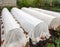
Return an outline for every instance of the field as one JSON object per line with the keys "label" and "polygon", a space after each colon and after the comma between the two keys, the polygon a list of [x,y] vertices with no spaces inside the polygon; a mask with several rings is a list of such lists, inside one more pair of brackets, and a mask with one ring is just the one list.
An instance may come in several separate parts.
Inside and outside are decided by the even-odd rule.
{"label": "field", "polygon": [[[49,4],[48,3],[46,4],[46,2],[40,0],[33,0],[33,2],[29,0],[25,0],[24,2],[23,0],[17,0],[17,6],[15,7],[22,8],[22,7],[37,7],[37,8],[42,8],[47,10],[52,10],[52,11],[60,12],[60,2],[58,3],[58,2],[53,2],[54,4],[50,5],[51,3]],[[38,45],[38,47],[42,46],[41,47],[60,47],[60,29],[58,29],[55,31],[55,30],[50,30],[50,33],[52,36],[50,37],[50,39],[47,40],[42,42],[41,42],[41,45]],[[9,6],[6,6],[10,11],[12,7]],[[0,7],[0,13],[3,8],[3,7]],[[32,45],[31,47],[33,47]],[[44,3],[43,2],[44,2]],[[56,3],[56,4],[55,4]],[[36,45],[35,46],[36,46]]]}

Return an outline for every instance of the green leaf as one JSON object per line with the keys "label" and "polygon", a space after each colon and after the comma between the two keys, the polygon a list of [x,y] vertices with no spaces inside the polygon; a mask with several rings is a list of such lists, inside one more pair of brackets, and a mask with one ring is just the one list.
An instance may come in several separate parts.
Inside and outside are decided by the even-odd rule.
{"label": "green leaf", "polygon": [[55,41],[57,45],[57,47],[60,47],[60,38],[56,39]]}
{"label": "green leaf", "polygon": [[46,44],[46,47],[54,47],[54,44],[50,43]]}

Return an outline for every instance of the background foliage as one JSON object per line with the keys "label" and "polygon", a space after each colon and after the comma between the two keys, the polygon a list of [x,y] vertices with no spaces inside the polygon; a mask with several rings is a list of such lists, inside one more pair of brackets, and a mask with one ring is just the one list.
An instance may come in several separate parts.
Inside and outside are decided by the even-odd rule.
{"label": "background foliage", "polygon": [[36,7],[46,9],[56,11],[60,12],[60,0],[17,0],[17,4],[19,8],[26,7]]}

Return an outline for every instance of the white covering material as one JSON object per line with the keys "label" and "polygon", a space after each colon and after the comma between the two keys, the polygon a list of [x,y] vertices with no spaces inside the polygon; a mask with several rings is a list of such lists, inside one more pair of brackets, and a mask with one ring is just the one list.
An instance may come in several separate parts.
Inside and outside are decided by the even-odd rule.
{"label": "white covering material", "polygon": [[36,8],[30,8],[32,9],[43,13],[53,16],[57,19],[59,20],[57,21],[55,22],[57,23],[55,28],[57,28],[60,24],[60,13],[47,10]]}
{"label": "white covering material", "polygon": [[[51,37],[50,36],[48,29],[48,26],[42,21],[28,14],[17,8],[13,8],[11,11],[11,12],[17,20],[19,23],[20,21],[20,23],[23,28],[28,34],[31,38],[36,38],[43,36],[45,36],[47,38]],[[39,38],[38,42],[40,39],[41,38]]]}
{"label": "white covering material", "polygon": [[[4,25],[4,30],[5,32],[4,33],[5,33],[5,37],[6,37],[5,44],[4,47],[7,47],[8,46],[8,44],[10,44],[16,42],[16,41],[22,41],[23,42],[23,46],[26,45],[27,40],[23,32],[23,30],[20,28],[19,24],[17,24],[17,22],[15,20],[7,9],[7,8],[5,8],[2,10],[2,20]],[[23,40],[23,39],[25,39]],[[24,41],[24,42],[23,41]]]}
{"label": "white covering material", "polygon": [[[8,47],[25,47],[27,40],[30,41],[28,39],[30,38],[25,39],[27,38],[21,38],[20,40],[12,43],[7,46]],[[16,33],[16,35],[19,35],[17,33]],[[17,37],[19,36],[17,36],[15,36]]]}
{"label": "white covering material", "polygon": [[27,8],[22,8],[22,10],[32,15],[37,18],[38,18],[42,20],[46,23],[48,23],[46,24],[50,27],[48,28],[56,28],[59,24],[60,26],[59,21],[59,19],[50,15],[40,12],[33,10],[35,9]]}
{"label": "white covering material", "polygon": [[59,20],[57,21],[55,22],[57,23],[55,28],[57,28],[60,24],[60,13],[47,10],[36,8],[30,8],[40,12],[53,16],[57,19]]}
{"label": "white covering material", "polygon": [[[22,30],[18,30],[17,32],[17,29],[14,31],[9,32],[8,37],[7,35],[6,45],[3,46],[6,47],[4,46],[9,47],[24,47],[26,45],[27,41],[27,39],[23,33],[19,31],[23,31]],[[12,32],[12,33],[11,34],[11,32]],[[8,43],[7,44],[7,42],[8,42]]]}
{"label": "white covering material", "polygon": [[37,10],[37,11],[45,13],[55,17],[60,18],[60,13],[47,10],[36,8],[30,8],[36,10]]}
{"label": "white covering material", "polygon": [[19,28],[19,24],[17,24],[17,23],[10,13],[5,7],[2,11],[2,20],[4,25],[5,31],[4,29],[6,35],[9,31],[10,31],[14,29],[15,29]]}
{"label": "white covering material", "polygon": [[20,41],[12,43],[6,47],[24,47],[23,44],[24,40]]}

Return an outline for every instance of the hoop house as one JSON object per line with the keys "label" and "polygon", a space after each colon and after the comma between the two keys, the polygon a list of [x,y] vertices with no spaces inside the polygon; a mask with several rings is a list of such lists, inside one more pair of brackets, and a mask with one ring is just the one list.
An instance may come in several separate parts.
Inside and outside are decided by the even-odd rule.
{"label": "hoop house", "polygon": [[8,8],[4,8],[2,11],[2,20],[4,25],[4,29],[5,33],[4,31],[5,35],[5,42],[4,47],[6,47],[10,44],[17,41],[21,41],[21,39],[25,39],[21,42],[25,41],[24,44],[26,44],[26,38],[24,34],[22,29],[21,29],[19,25],[15,20],[7,9]]}
{"label": "hoop house", "polygon": [[[43,40],[43,39],[41,39],[42,36],[44,36],[44,40],[50,37],[49,30],[48,30],[48,26],[42,21],[22,11],[23,11],[17,8],[13,8],[11,11],[11,12],[13,15],[21,25],[23,29],[27,32],[30,38],[39,38],[39,40],[36,40],[39,41],[40,39]],[[40,38],[39,38],[40,37]],[[46,38],[45,38],[46,37]]]}
{"label": "hoop house", "polygon": [[53,28],[54,30],[59,24],[60,26],[59,22],[59,19],[53,16],[40,12],[33,10],[35,9],[27,8],[22,8],[23,11],[28,13],[41,20],[42,20],[48,25],[49,29]]}

